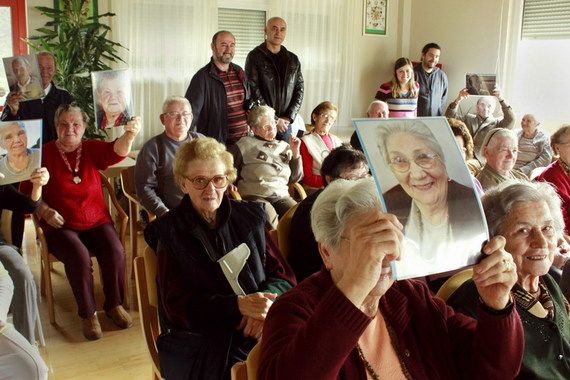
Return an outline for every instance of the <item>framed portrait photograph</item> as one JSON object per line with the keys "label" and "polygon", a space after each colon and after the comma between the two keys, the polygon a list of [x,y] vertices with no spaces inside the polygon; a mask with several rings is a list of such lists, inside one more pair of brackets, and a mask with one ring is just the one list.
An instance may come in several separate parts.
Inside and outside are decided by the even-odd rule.
{"label": "framed portrait photograph", "polygon": [[5,177],[0,179],[0,185],[15,183],[28,180],[34,171],[41,167],[42,126],[42,119],[35,119],[33,120],[18,120],[14,121],[0,122],[0,171]]}
{"label": "framed portrait photograph", "polygon": [[493,91],[497,85],[496,74],[488,74],[466,73],[466,83],[465,87],[470,95],[482,95],[480,96],[492,95]]}
{"label": "framed portrait photograph", "polygon": [[17,91],[20,93],[24,101],[43,98],[45,96],[42,84],[38,62],[36,54],[30,54],[28,55],[9,57],[3,58],[4,69],[10,92]]}
{"label": "framed portrait photograph", "polygon": [[353,121],[380,195],[383,208],[386,212],[396,215],[404,227],[404,242],[399,261],[392,261],[392,274],[397,279],[412,278],[448,272],[474,264],[478,258],[483,241],[488,240],[488,231],[481,204],[468,169],[446,119],[441,117],[410,119],[357,119]]}
{"label": "framed portrait photograph", "polygon": [[129,69],[123,69],[119,70],[114,70],[94,72],[91,73],[95,114],[95,120],[97,128],[104,129],[111,140],[116,136],[121,136],[124,128],[119,128],[126,124],[132,116],[132,109],[131,74]]}
{"label": "framed portrait photograph", "polygon": [[386,35],[387,6],[388,0],[364,0],[363,33],[365,35]]}

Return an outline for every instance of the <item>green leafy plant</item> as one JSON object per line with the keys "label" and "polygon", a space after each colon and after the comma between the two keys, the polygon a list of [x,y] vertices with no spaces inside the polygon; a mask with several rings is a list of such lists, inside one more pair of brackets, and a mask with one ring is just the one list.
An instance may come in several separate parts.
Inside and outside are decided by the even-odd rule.
{"label": "green leafy plant", "polygon": [[[34,50],[51,52],[55,56],[57,67],[55,82],[70,91],[76,102],[93,120],[94,110],[90,71],[111,70],[110,63],[119,61],[124,62],[118,54],[118,49],[126,49],[122,45],[107,38],[110,27],[98,21],[104,17],[114,17],[115,13],[93,14],[90,4],[92,0],[61,0],[58,8],[40,7],[34,7],[50,19],[43,27],[36,29],[39,35],[28,37],[27,42]],[[104,138],[104,131],[96,129],[92,119],[86,129],[85,138]]]}

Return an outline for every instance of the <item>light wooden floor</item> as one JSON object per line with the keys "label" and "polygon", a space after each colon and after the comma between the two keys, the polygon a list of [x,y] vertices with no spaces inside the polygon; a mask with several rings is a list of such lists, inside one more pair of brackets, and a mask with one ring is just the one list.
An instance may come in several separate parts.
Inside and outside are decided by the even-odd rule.
{"label": "light wooden floor", "polygon": [[[56,325],[50,325],[47,304],[44,298],[39,298],[39,305],[46,342],[46,346],[39,349],[49,369],[49,378],[58,380],[71,379],[79,379],[83,380],[98,379],[110,380],[115,379],[151,379],[150,357],[147,352],[139,321],[139,315],[132,304],[130,312],[135,324],[129,329],[119,331],[101,310],[98,314],[103,332],[103,338],[97,341],[87,341],[83,336],[75,302],[61,263],[56,263],[52,275],[55,301]],[[40,267],[39,252],[36,252],[34,228],[31,220],[27,218],[23,251],[38,285],[40,281]],[[95,264],[95,289],[98,305],[102,305],[102,288],[99,282],[98,268]],[[129,282],[130,300],[133,301],[134,281]],[[131,263],[130,250],[127,245],[129,272],[130,277]],[[141,253],[144,246],[142,237],[139,236],[139,250]]]}

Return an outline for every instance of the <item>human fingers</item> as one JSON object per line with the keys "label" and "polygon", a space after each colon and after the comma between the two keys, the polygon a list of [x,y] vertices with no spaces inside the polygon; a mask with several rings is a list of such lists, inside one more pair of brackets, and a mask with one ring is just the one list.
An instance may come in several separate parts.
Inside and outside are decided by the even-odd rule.
{"label": "human fingers", "polygon": [[273,301],[274,300],[277,298],[277,294],[273,293],[265,292],[261,294],[264,296],[262,297],[269,299]]}

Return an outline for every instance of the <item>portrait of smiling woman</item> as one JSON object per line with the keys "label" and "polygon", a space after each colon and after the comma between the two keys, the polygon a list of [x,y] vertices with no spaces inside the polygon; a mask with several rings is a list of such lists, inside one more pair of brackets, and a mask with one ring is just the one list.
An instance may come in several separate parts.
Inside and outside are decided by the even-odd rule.
{"label": "portrait of smiling woman", "polygon": [[25,124],[21,121],[12,121],[14,122],[0,123],[0,146],[6,153],[0,160],[0,173],[4,174],[5,178],[0,178],[0,184],[5,184],[19,182],[29,179],[34,170],[40,168],[41,155],[39,149],[32,149],[28,147],[28,138]]}
{"label": "portrait of smiling woman", "polygon": [[[448,271],[473,263],[477,257],[481,241],[486,240],[485,223],[474,190],[465,166],[458,165],[462,159],[458,149],[449,149],[444,154],[442,146],[452,146],[454,139],[450,131],[444,134],[450,141],[439,142],[426,124],[420,121],[406,122],[397,122],[382,124],[377,131],[377,145],[384,168],[375,167],[379,181],[387,184],[395,178],[398,184],[383,189],[384,200],[388,212],[395,214],[404,226],[405,240],[405,248],[400,261],[395,263],[395,270],[398,278],[408,278]],[[468,181],[455,179],[450,173],[446,164],[447,159],[454,163],[454,168],[463,168]]]}

